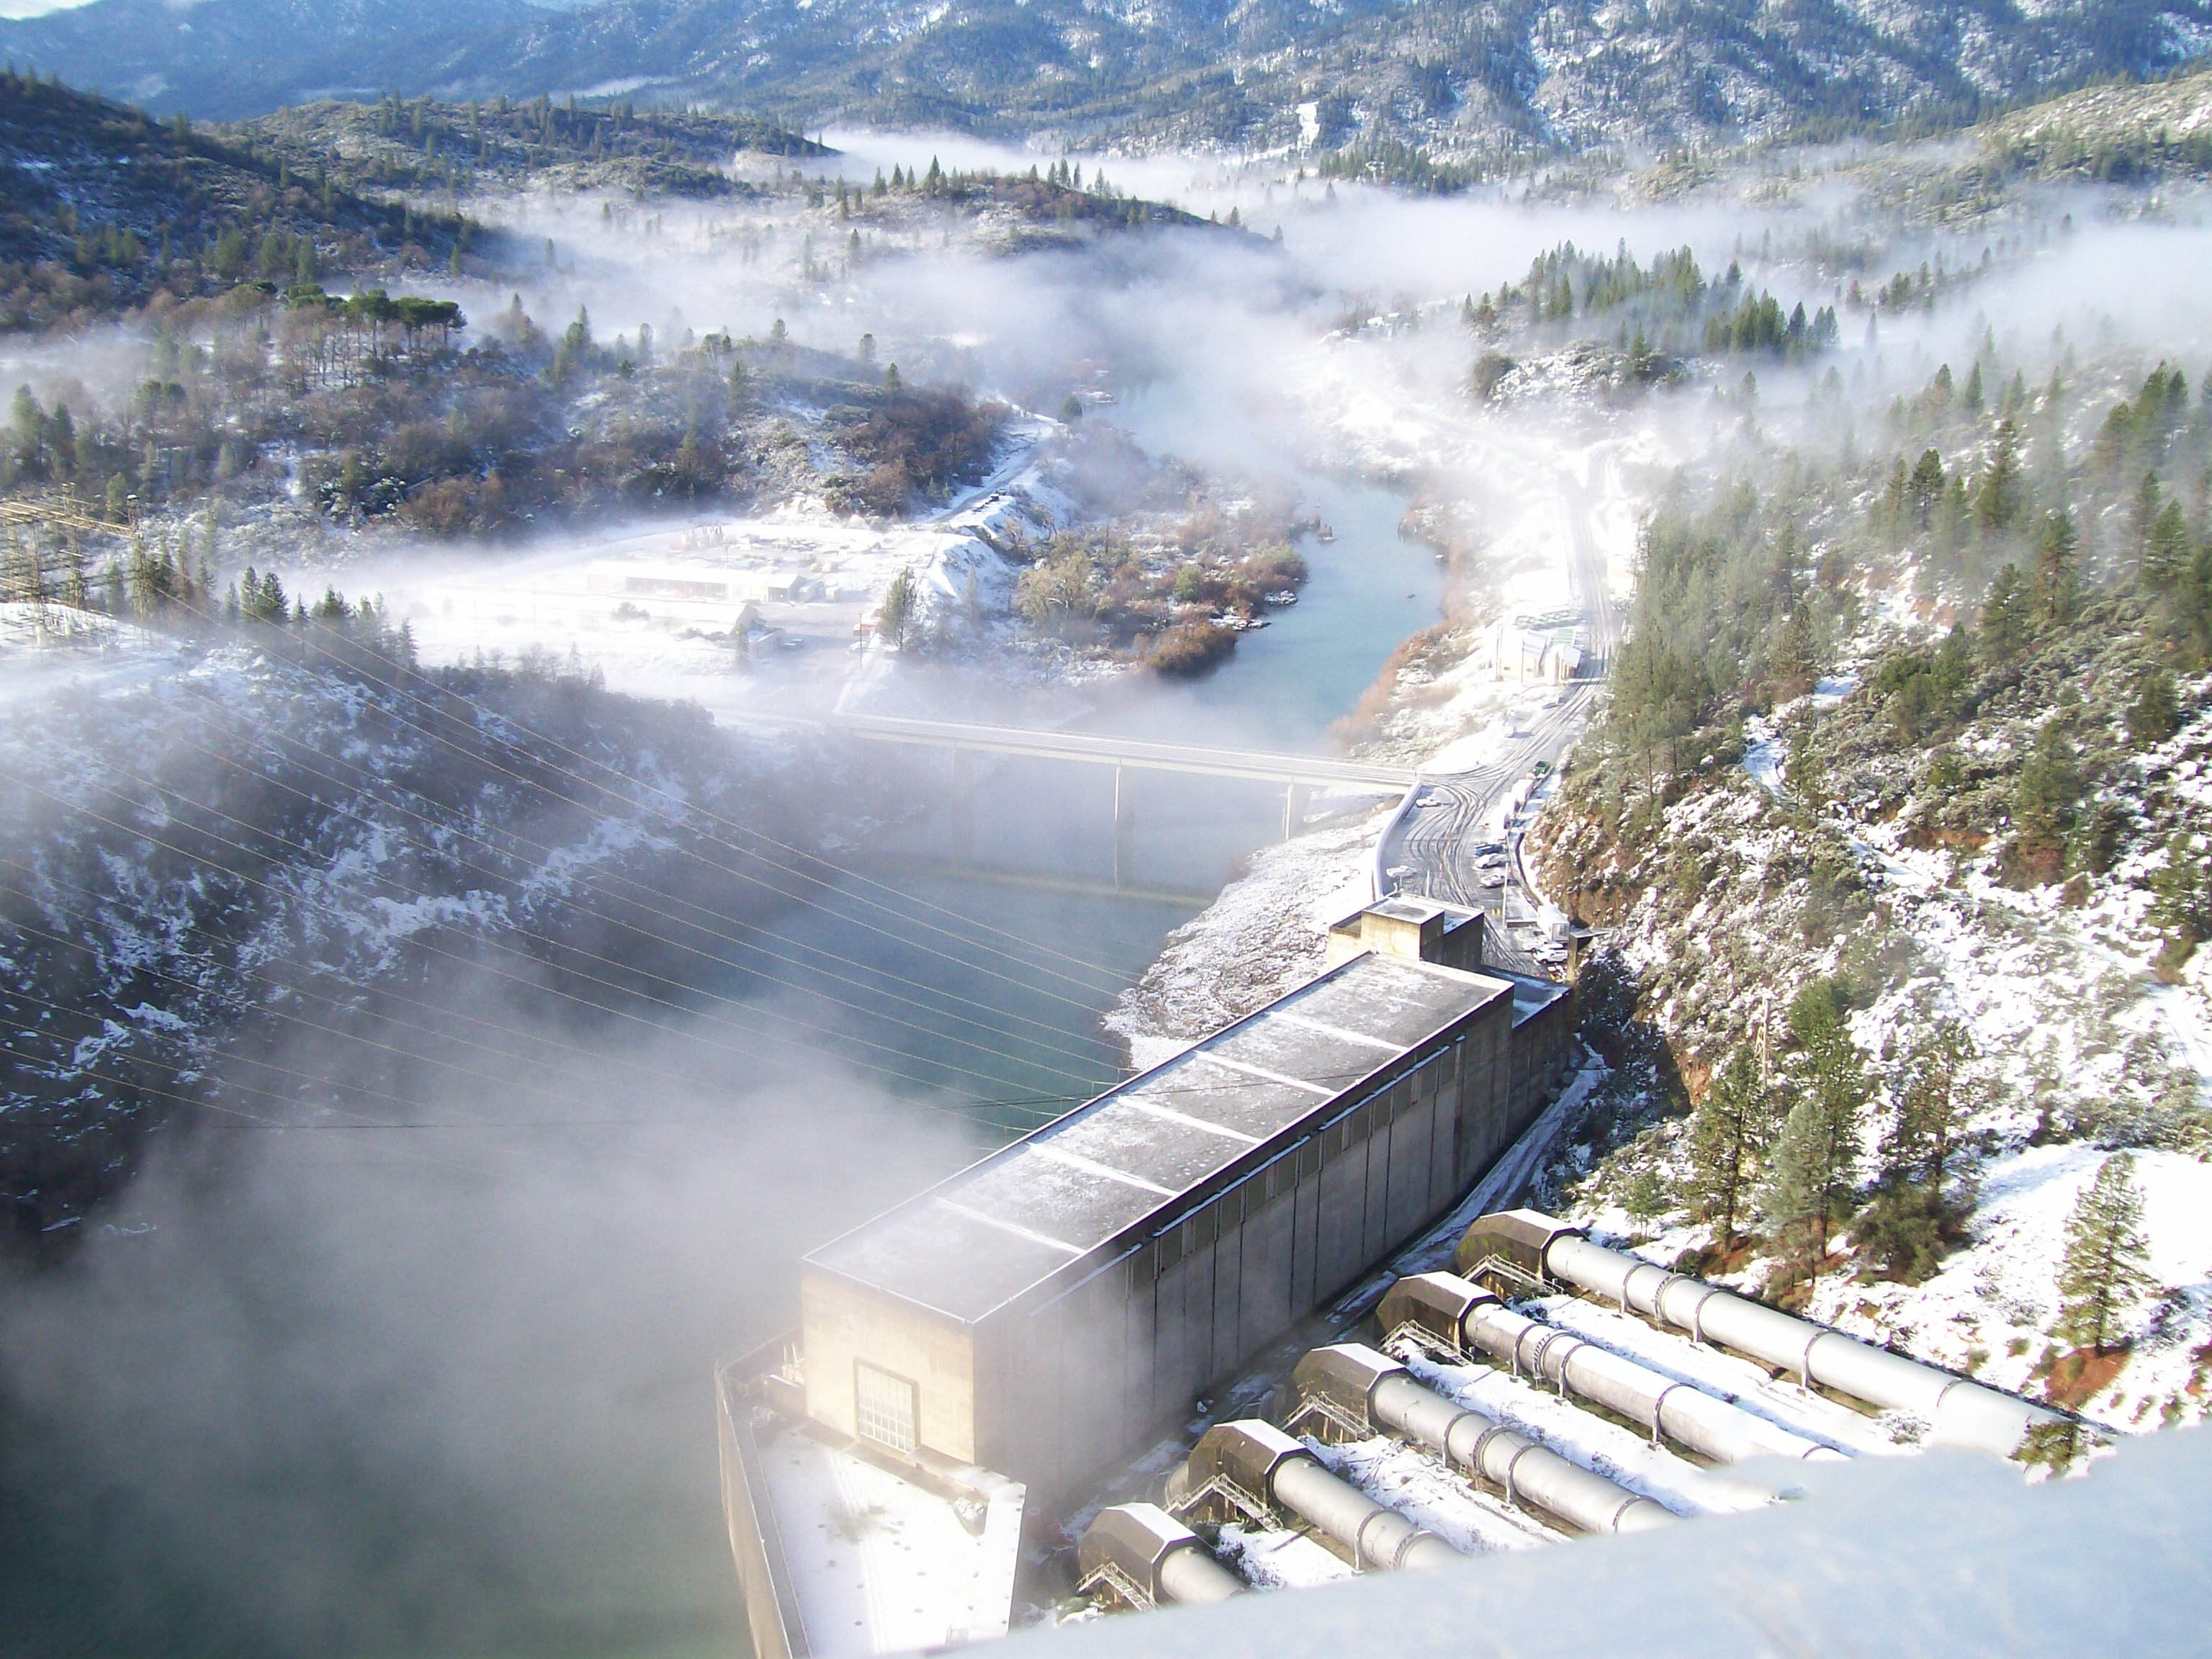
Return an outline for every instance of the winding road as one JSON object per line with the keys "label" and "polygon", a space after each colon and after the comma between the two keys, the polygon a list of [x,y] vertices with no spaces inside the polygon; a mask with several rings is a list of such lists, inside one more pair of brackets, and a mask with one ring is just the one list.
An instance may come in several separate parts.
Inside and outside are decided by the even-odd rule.
{"label": "winding road", "polygon": [[[1473,771],[1424,781],[1390,833],[1379,863],[1399,890],[1503,915],[1532,913],[1526,873],[1520,866],[1518,833],[1510,836],[1510,873],[1506,885],[1484,887],[1475,848],[1505,838],[1492,831],[1492,811],[1498,799],[1540,764],[1554,769],[1587,726],[1622,635],[1621,617],[1610,592],[1607,561],[1589,521],[1589,498],[1607,461],[1594,454],[1586,480],[1566,477],[1562,490],[1570,544],[1569,578],[1588,641],[1582,677],[1559,686],[1554,698],[1497,762]],[[1509,894],[1520,902],[1509,909]]]}

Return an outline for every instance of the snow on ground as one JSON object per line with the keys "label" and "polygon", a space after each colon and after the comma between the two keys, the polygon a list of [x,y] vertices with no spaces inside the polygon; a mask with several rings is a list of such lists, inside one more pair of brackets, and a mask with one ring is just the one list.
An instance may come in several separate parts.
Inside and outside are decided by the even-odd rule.
{"label": "snow on ground", "polygon": [[1104,1018],[1105,1030],[1127,1044],[1132,1066],[1142,1070],[1160,1063],[1204,1035],[1267,1003],[1319,971],[1326,945],[1325,927],[1317,912],[1334,909],[1332,920],[1370,901],[1372,855],[1389,812],[1379,810],[1362,818],[1311,832],[1258,853],[1246,874],[1228,886],[1203,914],[1170,935],[1159,957]]}
{"label": "snow on ground", "polygon": [[1218,1551],[1225,1562],[1249,1583],[1259,1589],[1304,1588],[1354,1577],[1353,1569],[1303,1532],[1255,1528],[1245,1523],[1229,1523],[1219,1528]]}
{"label": "snow on ground", "polygon": [[[615,690],[690,699],[734,712],[804,695],[825,707],[882,679],[880,653],[860,654],[863,633],[895,578],[905,572],[915,592],[915,629],[983,627],[1008,612],[1018,567],[992,545],[1047,534],[1074,516],[1073,502],[1053,483],[1043,441],[1049,422],[1022,422],[991,475],[934,514],[905,523],[876,524],[801,502],[757,517],[669,519],[649,526],[551,540],[507,562],[457,574],[450,561],[373,566],[353,580],[356,588],[383,592],[394,617],[409,623],[425,661],[450,663],[496,652],[510,659],[540,652],[599,669]],[[296,583],[319,578],[283,572]]]}
{"label": "snow on ground", "polygon": [[1449,1468],[1436,1455],[1386,1435],[1334,1445],[1310,1439],[1307,1443],[1327,1466],[1366,1493],[1470,1555],[1531,1548],[1568,1537],[1528,1509],[1507,1504]]}
{"label": "snow on ground", "polygon": [[1693,1516],[1759,1507],[1767,1494],[1747,1485],[1729,1482],[1654,1443],[1649,1435],[1602,1417],[1571,1393],[1558,1391],[1488,1363],[1462,1365],[1437,1363],[1407,1344],[1395,1354],[1418,1379],[1439,1394],[1536,1442],[1564,1458],[1682,1515]]}
{"label": "snow on ground", "polygon": [[[1923,1285],[1838,1285],[1816,1301],[1817,1316],[1865,1335],[1895,1333],[1912,1352],[2004,1389],[2038,1393],[2033,1374],[2054,1317],[2068,1216],[2109,1153],[2082,1143],[2028,1147],[1995,1160],[1984,1170],[1974,1243],[1946,1259],[1941,1271]],[[2148,1313],[2151,1328],[2110,1388],[2089,1403],[2088,1414],[2116,1429],[2156,1428],[2165,1419],[2152,1415],[2202,1381],[2206,1363],[2187,1339],[2212,1315],[2212,1167],[2183,1153],[2142,1150],[2134,1153],[2134,1179],[2144,1200],[2143,1231],[2150,1246],[2148,1271],[2166,1292],[2132,1310],[2134,1324]],[[2195,1417],[2206,1414],[2201,1394]]]}
{"label": "snow on ground", "polygon": [[823,1656],[895,1654],[940,1646],[965,1639],[973,1617],[977,1577],[984,1565],[984,1544],[963,1526],[951,1503],[852,1454],[787,1426],[764,1438],[760,1451],[811,1651]]}
{"label": "snow on ground", "polygon": [[[1901,982],[1852,1017],[1853,1037],[1869,1056],[1893,1055],[1936,1015],[1964,1022],[1980,1053],[1970,1077],[1983,1099],[1970,1129],[1985,1146],[1970,1238],[1921,1286],[1831,1276],[1817,1287],[1807,1316],[2008,1389],[2039,1397],[2050,1359],[2067,1221],[2112,1147],[2159,1140],[2160,1115],[2203,1101],[2212,1071],[2212,967],[2200,951],[2177,985],[2156,984],[2147,967],[2157,935],[2147,921],[2146,869],[2119,868],[2076,908],[2053,886],[2019,891],[1996,880],[1990,854],[1908,845],[1904,825],[1831,817],[1911,955]],[[1796,847],[1769,804],[1787,785],[1781,731],[1800,711],[1795,704],[1747,725],[1744,769],[1759,787],[1702,792],[1669,811],[1668,841],[1715,846],[1743,867],[1678,921],[1640,908],[1614,931],[1633,967],[1720,1005],[1759,989],[1731,977],[1754,939],[1795,936],[1790,916],[1759,896]],[[2117,1430],[2203,1419],[2212,1407],[2212,1167],[2187,1151],[2150,1148],[2132,1153],[2155,1289],[2123,1310],[2132,1350],[2112,1382],[2084,1404],[2085,1415]],[[1661,1024],[1698,1050],[1701,1012],[1668,995],[1655,1012]],[[1679,1227],[1639,1248],[1662,1266],[1705,1240],[1700,1230]],[[1614,1233],[1634,1234],[1638,1225],[1610,1203],[1593,1203],[1572,1217]],[[2155,759],[2179,771],[2209,738],[2202,722]],[[1815,710],[1849,696],[1856,682],[1839,676],[1822,682],[1804,702]],[[1871,1167],[1885,1115],[1869,1111],[1863,1149]],[[1734,1279],[1750,1291],[1765,1269],[1756,1264]],[[1686,956],[1705,963],[1694,976],[1675,971]],[[1887,1426],[1909,1438],[1916,1426],[1902,1419]]]}

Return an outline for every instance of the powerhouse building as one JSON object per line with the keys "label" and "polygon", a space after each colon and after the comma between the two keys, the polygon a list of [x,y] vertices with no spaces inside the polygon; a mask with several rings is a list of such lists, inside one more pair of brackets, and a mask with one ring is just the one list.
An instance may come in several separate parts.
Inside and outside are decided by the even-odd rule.
{"label": "powerhouse building", "polygon": [[1151,1441],[1307,1316],[1327,1306],[1453,1206],[1540,1108],[1565,1069],[1566,988],[1482,965],[1479,914],[1395,898],[1338,926],[1337,963],[1312,981],[808,1255],[802,1265],[800,1366],[805,1413],[821,1425],[900,1455],[1002,1471],[1048,1504],[1079,1496],[1086,1482]]}

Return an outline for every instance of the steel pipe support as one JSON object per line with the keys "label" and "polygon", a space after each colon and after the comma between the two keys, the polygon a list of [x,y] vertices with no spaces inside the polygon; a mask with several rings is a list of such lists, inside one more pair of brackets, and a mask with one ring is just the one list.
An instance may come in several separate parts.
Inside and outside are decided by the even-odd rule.
{"label": "steel pipe support", "polygon": [[1673,1522],[1674,1516],[1653,1500],[1631,1492],[1561,1457],[1480,1413],[1462,1407],[1418,1382],[1402,1365],[1362,1345],[1346,1344],[1315,1350],[1297,1366],[1293,1384],[1308,1395],[1323,1395],[1341,1414],[1357,1411],[1361,1419],[1411,1439],[1440,1454],[1449,1464],[1501,1486],[1510,1499],[1523,1500],[1587,1532],[1632,1534]]}
{"label": "steel pipe support", "polygon": [[[1736,1463],[1758,1456],[1833,1460],[1842,1454],[1565,1331],[1516,1312],[1498,1298],[1451,1273],[1410,1275],[1424,1282],[1395,1304],[1399,1309],[1452,1310],[1452,1345],[1464,1353],[1483,1352],[1533,1379],[1555,1384],[1720,1463]],[[1396,1286],[1385,1297],[1385,1330],[1393,1328],[1388,1315]]]}
{"label": "steel pipe support", "polygon": [[2009,1457],[2033,1427],[2062,1420],[2046,1409],[1603,1246],[1533,1212],[1512,1212],[1477,1220],[1462,1247],[1462,1256],[1505,1231],[1536,1240],[1540,1270],[1557,1282],[1571,1285],[1705,1340],[1796,1374],[1808,1385],[1816,1382],[1878,1408],[1906,1410],[1929,1420],[1936,1443],[1971,1446]]}
{"label": "steel pipe support", "polygon": [[1085,1582],[1120,1580],[1147,1596],[1152,1603],[1201,1604],[1218,1601],[1244,1592],[1246,1585],[1213,1557],[1196,1534],[1152,1503],[1134,1503],[1103,1509],[1086,1530],[1079,1547],[1079,1565]]}
{"label": "steel pipe support", "polygon": [[1455,1548],[1328,1471],[1307,1446],[1262,1420],[1246,1419],[1213,1425],[1201,1438],[1186,1462],[1178,1486],[1186,1494],[1194,1494],[1224,1477],[1241,1490],[1299,1516],[1344,1547],[1359,1570],[1393,1570],[1445,1565],[1462,1559]]}

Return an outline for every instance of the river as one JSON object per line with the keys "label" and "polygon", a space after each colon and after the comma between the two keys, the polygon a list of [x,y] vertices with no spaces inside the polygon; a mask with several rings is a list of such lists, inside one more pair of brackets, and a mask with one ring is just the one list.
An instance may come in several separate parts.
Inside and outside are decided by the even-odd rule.
{"label": "river", "polygon": [[[205,1656],[715,1656],[744,1651],[743,1622],[719,1508],[709,1368],[788,1318],[793,1258],[808,1244],[1113,1080],[1120,1056],[1098,1038],[1098,1017],[1250,853],[1281,834],[1280,792],[1195,778],[1139,779],[1133,862],[1118,893],[1109,771],[1012,759],[978,769],[969,816],[911,825],[844,884],[780,925],[786,943],[836,948],[866,982],[798,993],[808,1018],[838,1030],[879,1097],[862,1101],[832,1065],[763,1110],[750,1077],[699,1078],[680,1119],[616,1132],[278,1141],[155,1176],[64,1270],[9,1286],[10,1367],[0,1434],[0,1598],[9,1651]],[[1442,579],[1427,549],[1395,535],[1401,502],[1386,491],[1315,480],[1306,487],[1337,538],[1306,547],[1312,575],[1303,598],[1204,681],[1114,686],[1089,718],[1095,728],[1288,750],[1322,750],[1400,641],[1437,617]]]}

